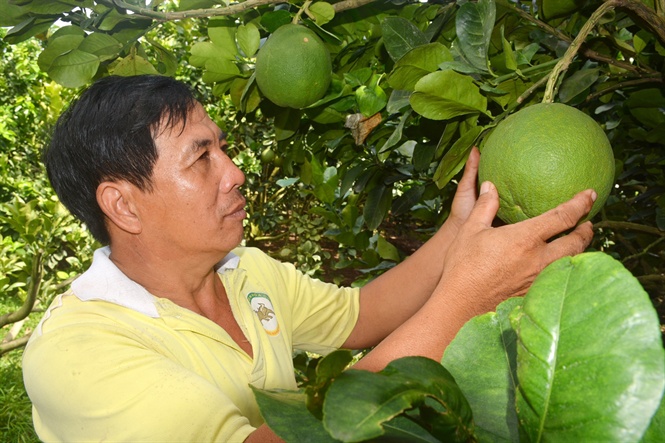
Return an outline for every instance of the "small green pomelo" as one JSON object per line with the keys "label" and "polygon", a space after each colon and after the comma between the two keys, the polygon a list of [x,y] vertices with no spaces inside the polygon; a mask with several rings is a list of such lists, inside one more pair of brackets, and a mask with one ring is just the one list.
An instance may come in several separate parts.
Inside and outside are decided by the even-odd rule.
{"label": "small green pomelo", "polygon": [[591,219],[605,204],[614,183],[615,162],[611,145],[602,128],[588,115],[571,106],[558,103],[540,103],[523,109],[509,116],[495,127],[482,147],[478,174],[479,182],[490,181],[496,185],[500,200],[498,217],[507,223],[515,223],[541,214],[572,198],[575,194],[586,189],[594,189],[598,196],[586,220]]}
{"label": "small green pomelo", "polygon": [[323,43],[315,33],[305,26],[293,24],[288,24],[280,27],[268,38],[258,53],[256,59],[255,73],[258,86],[264,96],[279,106],[299,109],[309,106],[324,96],[331,81],[332,75],[332,65],[329,52]]}
{"label": "small green pomelo", "polygon": [[260,156],[262,164],[263,163],[271,163],[275,161],[276,156],[275,152],[271,149],[270,148],[266,148],[261,152],[261,156]]}

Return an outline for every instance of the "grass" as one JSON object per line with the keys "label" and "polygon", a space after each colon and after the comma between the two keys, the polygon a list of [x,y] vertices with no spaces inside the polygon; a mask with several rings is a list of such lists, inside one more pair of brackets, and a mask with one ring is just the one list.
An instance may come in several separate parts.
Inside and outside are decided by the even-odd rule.
{"label": "grass", "polygon": [[32,424],[31,404],[23,385],[21,366],[22,348],[10,352],[0,357],[0,443],[35,443],[39,442]]}

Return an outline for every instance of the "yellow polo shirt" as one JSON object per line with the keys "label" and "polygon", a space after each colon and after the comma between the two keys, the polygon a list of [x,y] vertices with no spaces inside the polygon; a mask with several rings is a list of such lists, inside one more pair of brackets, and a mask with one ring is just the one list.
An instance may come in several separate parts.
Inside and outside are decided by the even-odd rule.
{"label": "yellow polo shirt", "polygon": [[109,259],[109,248],[96,250],[91,268],[72,284],[71,290],[57,297],[48,309],[25,350],[23,364],[25,386],[33,404],[33,419],[38,436],[45,441],[165,442],[176,441],[199,442],[241,442],[263,422],[250,387],[291,389],[296,388],[292,358],[293,348],[324,354],[338,348],[350,334],[358,318],[359,289],[336,287],[301,274],[292,265],[278,262],[256,249],[240,247],[221,262],[218,271],[227,292],[234,315],[253,348],[253,358],[240,349],[224,330],[213,322],[165,299],[155,297],[123,274]]}

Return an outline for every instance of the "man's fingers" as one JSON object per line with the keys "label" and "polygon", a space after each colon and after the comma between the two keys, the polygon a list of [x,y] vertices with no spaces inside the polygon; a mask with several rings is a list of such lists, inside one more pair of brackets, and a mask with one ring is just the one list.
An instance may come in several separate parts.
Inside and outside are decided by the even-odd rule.
{"label": "man's fingers", "polygon": [[473,221],[487,227],[491,227],[493,221],[499,208],[499,199],[497,190],[493,183],[487,181],[482,183],[479,197],[474,207],[468,219]]}
{"label": "man's fingers", "polygon": [[458,192],[473,192],[475,196],[477,174],[479,162],[480,154],[479,150],[474,146],[468,158],[465,166],[463,175],[458,186]]}
{"label": "man's fingers", "polygon": [[545,255],[543,258],[544,262],[544,266],[562,257],[574,255],[581,253],[588,247],[594,235],[591,221],[588,221],[579,225],[570,233],[564,236],[554,240],[547,245]]}
{"label": "man's fingers", "polygon": [[597,196],[594,190],[589,189],[576,194],[572,199],[541,215],[527,221],[536,225],[536,230],[542,239],[546,241],[556,235],[576,226],[581,219],[589,213]]}

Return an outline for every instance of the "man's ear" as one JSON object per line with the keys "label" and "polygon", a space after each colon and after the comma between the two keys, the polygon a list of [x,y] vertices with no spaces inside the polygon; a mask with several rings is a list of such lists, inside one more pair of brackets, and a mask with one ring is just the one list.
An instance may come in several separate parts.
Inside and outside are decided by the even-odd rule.
{"label": "man's ear", "polygon": [[131,234],[140,234],[142,230],[140,219],[134,209],[132,197],[136,190],[130,183],[123,181],[104,181],[97,187],[96,196],[97,201],[100,207],[108,219],[109,222],[117,226],[118,228]]}

